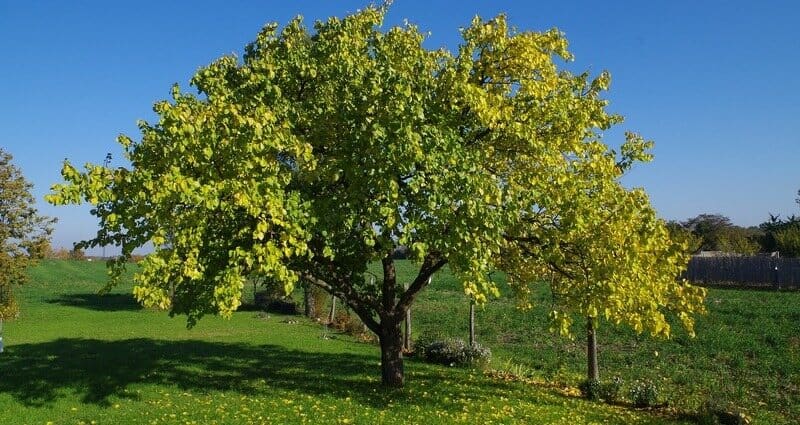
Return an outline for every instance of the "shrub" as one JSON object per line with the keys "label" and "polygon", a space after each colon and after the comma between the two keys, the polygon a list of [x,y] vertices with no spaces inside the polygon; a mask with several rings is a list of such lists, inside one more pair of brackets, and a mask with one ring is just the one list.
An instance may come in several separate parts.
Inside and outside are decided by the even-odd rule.
{"label": "shrub", "polygon": [[607,382],[601,384],[600,389],[600,398],[608,402],[618,402],[621,398],[622,387],[625,382],[619,376],[615,376],[611,381]]}
{"label": "shrub", "polygon": [[74,247],[69,253],[69,258],[73,260],[79,260],[77,261],[85,260],[86,258],[84,250],[81,249],[77,247]]}
{"label": "shrub", "polygon": [[418,354],[428,362],[452,366],[461,365],[486,366],[489,362],[491,358],[491,352],[488,348],[476,343],[470,346],[461,339],[455,338],[445,338],[441,339],[424,336],[416,340],[415,346]]}
{"label": "shrub", "polygon": [[358,317],[352,314],[348,310],[341,308],[336,311],[332,326],[337,329],[343,332],[354,335],[356,334],[363,333],[364,325]]}
{"label": "shrub", "polygon": [[323,317],[327,315],[326,308],[327,302],[330,297],[326,292],[319,288],[315,286],[311,286],[310,291],[310,301],[312,305],[312,309],[313,315],[312,319],[318,319]]}
{"label": "shrub", "polygon": [[620,400],[620,396],[623,384],[623,380],[617,376],[610,381],[604,382],[596,380],[585,380],[579,385],[579,389],[584,397],[591,400],[602,400],[608,402],[616,402]]}
{"label": "shrub", "polygon": [[650,381],[637,381],[634,382],[629,390],[629,396],[633,405],[636,407],[649,407],[654,406],[658,403],[659,391],[656,385]]}
{"label": "shrub", "polygon": [[592,400],[600,400],[600,381],[592,379],[590,380],[585,380],[580,383],[578,387],[582,395],[586,398]]}
{"label": "shrub", "polygon": [[344,333],[355,336],[363,341],[374,341],[376,336],[365,326],[358,316],[354,314],[345,308],[343,308],[336,311],[334,319],[330,326]]}
{"label": "shrub", "polygon": [[299,309],[296,303],[292,299],[284,297],[276,296],[273,291],[267,290],[263,290],[255,293],[254,298],[254,303],[257,308],[266,311],[281,314],[294,315],[299,314]]}

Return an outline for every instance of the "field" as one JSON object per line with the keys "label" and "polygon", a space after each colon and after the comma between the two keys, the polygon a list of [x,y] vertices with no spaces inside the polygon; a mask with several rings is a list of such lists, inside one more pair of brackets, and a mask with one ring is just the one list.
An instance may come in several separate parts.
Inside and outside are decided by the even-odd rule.
{"label": "field", "polygon": [[[32,283],[19,289],[23,315],[4,327],[6,351],[0,355],[0,424],[155,423],[240,424],[257,423],[585,423],[652,424],[695,423],[689,414],[709,399],[740,407],[757,423],[787,424],[800,415],[800,382],[800,294],[713,290],[709,297],[710,314],[699,321],[696,340],[678,332],[671,341],[659,341],[602,325],[599,336],[602,377],[621,376],[625,382],[648,378],[658,383],[668,407],[650,411],[586,401],[575,396],[574,387],[582,377],[584,364],[582,339],[573,341],[549,334],[544,313],[548,297],[544,290],[537,294],[542,300],[534,311],[522,313],[508,299],[494,300],[478,313],[478,340],[494,350],[493,368],[512,372],[524,379],[496,379],[479,370],[433,366],[411,358],[406,364],[407,387],[397,392],[379,388],[378,347],[325,329],[315,323],[296,317],[240,311],[230,321],[207,316],[194,329],[186,329],[184,319],[140,308],[130,296],[130,286],[123,285],[104,297],[95,294],[106,278],[103,264],[67,261],[47,261],[31,270]],[[466,337],[468,304],[453,277],[442,272],[414,307],[414,333],[435,332]],[[409,273],[411,264],[403,263],[400,272]]]}

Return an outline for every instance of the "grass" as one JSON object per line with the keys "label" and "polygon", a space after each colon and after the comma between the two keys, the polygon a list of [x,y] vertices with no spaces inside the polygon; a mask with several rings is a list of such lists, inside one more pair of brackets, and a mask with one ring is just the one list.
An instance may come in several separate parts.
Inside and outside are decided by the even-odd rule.
{"label": "grass", "polygon": [[[706,401],[744,412],[758,424],[794,424],[800,416],[800,292],[781,292],[731,289],[710,289],[707,301],[708,314],[698,318],[696,325],[697,338],[690,338],[679,325],[673,325],[673,337],[669,340],[654,339],[648,335],[639,335],[627,328],[601,323],[598,334],[601,380],[619,376],[628,384],[638,380],[652,381],[660,388],[663,400],[681,412],[697,412]],[[578,321],[573,329],[575,341],[549,333],[546,311],[553,297],[544,285],[535,292],[536,301],[534,310],[522,312],[514,308],[515,303],[510,297],[493,300],[477,312],[477,342],[491,347],[496,358],[494,366],[547,382],[575,386],[585,377],[586,364],[584,323]],[[441,273],[434,278],[434,286],[422,295],[413,312],[416,333],[448,331],[449,336],[468,337],[468,302],[454,277],[448,273]],[[404,264],[403,276],[412,275],[411,264]]]}
{"label": "grass", "polygon": [[[32,283],[19,289],[22,317],[5,325],[6,352],[0,354],[0,424],[153,423],[241,424],[258,423],[435,423],[652,424],[693,423],[666,410],[646,411],[585,401],[564,390],[577,384],[583,372],[583,344],[550,335],[542,311],[522,313],[513,309],[510,300],[494,300],[478,313],[478,338],[495,352],[495,365],[529,377],[524,382],[492,378],[477,370],[433,366],[411,359],[406,363],[407,385],[402,391],[387,391],[380,388],[378,347],[326,331],[311,321],[249,311],[237,312],[230,321],[208,316],[189,331],[183,318],[170,318],[164,312],[141,309],[130,296],[130,286],[123,285],[104,297],[95,294],[106,278],[103,264],[67,261],[47,261],[31,270]],[[698,339],[691,340],[680,334],[672,341],[655,341],[604,325],[600,329],[602,372],[608,377],[616,373],[629,381],[636,378],[656,378],[672,404],[689,411],[709,396],[718,395],[746,408],[756,423],[790,423],[798,414],[798,343],[798,293],[711,291],[708,316],[698,323]],[[466,337],[468,305],[453,277],[442,272],[414,307],[415,333],[434,330]],[[411,264],[401,262],[401,277],[411,274]],[[545,307],[546,292],[541,292],[541,307]]]}

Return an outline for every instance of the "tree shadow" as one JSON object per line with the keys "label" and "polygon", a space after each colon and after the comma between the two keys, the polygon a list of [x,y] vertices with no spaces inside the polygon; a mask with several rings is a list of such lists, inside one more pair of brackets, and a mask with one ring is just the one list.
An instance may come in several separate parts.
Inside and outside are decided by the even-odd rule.
{"label": "tree shadow", "polygon": [[[377,357],[353,354],[334,354],[292,350],[280,346],[216,343],[195,340],[169,341],[142,338],[113,341],[72,338],[34,344],[10,345],[0,359],[0,393],[9,394],[25,405],[38,406],[51,404],[60,398],[74,393],[85,403],[108,406],[110,397],[125,398],[135,397],[128,387],[138,384],[176,385],[183,390],[196,392],[231,391],[246,395],[268,394],[276,389],[291,390],[313,395],[326,395],[342,398],[349,397],[363,404],[383,408],[400,397],[409,404],[432,403],[395,391],[373,391],[381,384],[371,376],[379,376]],[[426,385],[435,386],[442,376],[434,370],[415,373],[414,380],[427,380]]]}
{"label": "tree shadow", "polygon": [[[217,391],[234,392],[252,397],[274,397],[277,390],[306,394],[313,398],[328,396],[340,399],[350,398],[353,402],[383,410],[394,405],[420,406],[427,410],[458,411],[462,409],[456,397],[421,397],[412,391],[379,389],[377,357],[350,353],[338,354],[301,351],[274,345],[252,345],[240,343],[221,343],[193,340],[169,341],[144,338],[113,341],[77,338],[70,338],[35,344],[11,345],[0,358],[0,393],[8,394],[27,406],[48,406],[63,398],[78,397],[83,403],[110,406],[113,398],[138,399],[137,392],[130,387],[138,385],[174,385],[184,391],[207,393]],[[451,392],[452,381],[466,378],[465,371],[429,366],[410,361],[406,370],[414,369],[408,377],[418,386],[433,391]],[[470,386],[470,403],[482,404],[522,397],[527,392],[522,384],[487,378]],[[534,396],[536,404],[562,406],[566,396],[549,389]],[[589,412],[587,418],[599,421],[610,418],[607,412]]]}
{"label": "tree shadow", "polygon": [[142,307],[131,294],[108,294],[86,293],[78,293],[76,294],[68,294],[62,295],[58,298],[50,299],[46,301],[51,304],[59,304],[64,306],[84,308],[97,311],[134,311],[141,310]]}

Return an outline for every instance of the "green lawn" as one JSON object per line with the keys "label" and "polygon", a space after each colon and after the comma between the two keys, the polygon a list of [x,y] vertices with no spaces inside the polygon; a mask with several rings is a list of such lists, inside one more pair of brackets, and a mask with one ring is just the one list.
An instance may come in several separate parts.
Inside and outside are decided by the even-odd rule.
{"label": "green lawn", "polygon": [[[507,300],[494,300],[478,314],[479,340],[494,349],[494,367],[512,369],[530,378],[527,383],[494,379],[477,370],[440,367],[410,360],[406,363],[407,385],[402,391],[385,391],[379,387],[378,347],[326,331],[314,322],[272,314],[265,315],[250,311],[237,312],[230,321],[209,316],[187,331],[184,318],[170,318],[163,312],[140,309],[130,296],[130,286],[123,286],[102,297],[95,294],[106,278],[102,263],[46,261],[31,271],[32,283],[19,289],[22,311],[20,319],[5,324],[6,351],[0,355],[0,424],[155,423],[241,424],[254,423],[532,423],[577,424],[590,423],[647,424],[692,423],[666,414],[674,409],[646,411],[591,402],[565,395],[564,387],[577,385],[583,370],[583,350],[580,340],[571,341],[549,334],[541,311],[518,313]],[[638,377],[658,379],[668,402],[682,410],[695,409],[704,398],[716,394],[746,408],[756,423],[790,423],[798,414],[798,337],[800,329],[800,293],[712,291],[709,306],[711,313],[698,324],[698,338],[692,341],[679,332],[673,341],[654,341],[606,326],[601,327],[601,368],[607,377],[617,373],[628,381]],[[415,333],[435,328],[451,335],[466,335],[468,305],[451,276],[439,274],[414,309]],[[408,274],[410,264],[401,263],[401,270]]]}
{"label": "green lawn", "polygon": [[[800,415],[800,292],[779,292],[729,289],[710,289],[707,301],[708,314],[697,319],[696,338],[691,338],[676,324],[671,340],[661,340],[602,322],[598,334],[601,380],[618,376],[628,383],[638,379],[649,380],[658,384],[665,402],[683,412],[696,412],[705,401],[737,408],[752,418],[754,423],[773,424],[796,424]],[[571,340],[549,333],[546,311],[553,298],[545,286],[535,292],[537,300],[535,308],[527,313],[516,310],[512,299],[495,299],[477,313],[477,340],[493,349],[496,367],[510,369],[538,380],[576,385],[585,377],[586,364],[584,323],[580,322],[574,327],[575,339]],[[468,331],[468,303],[455,279],[447,273],[440,273],[434,280],[434,286],[422,296],[414,310],[416,332],[436,332],[442,329],[466,339]],[[411,274],[410,264],[404,264],[406,274]]]}

